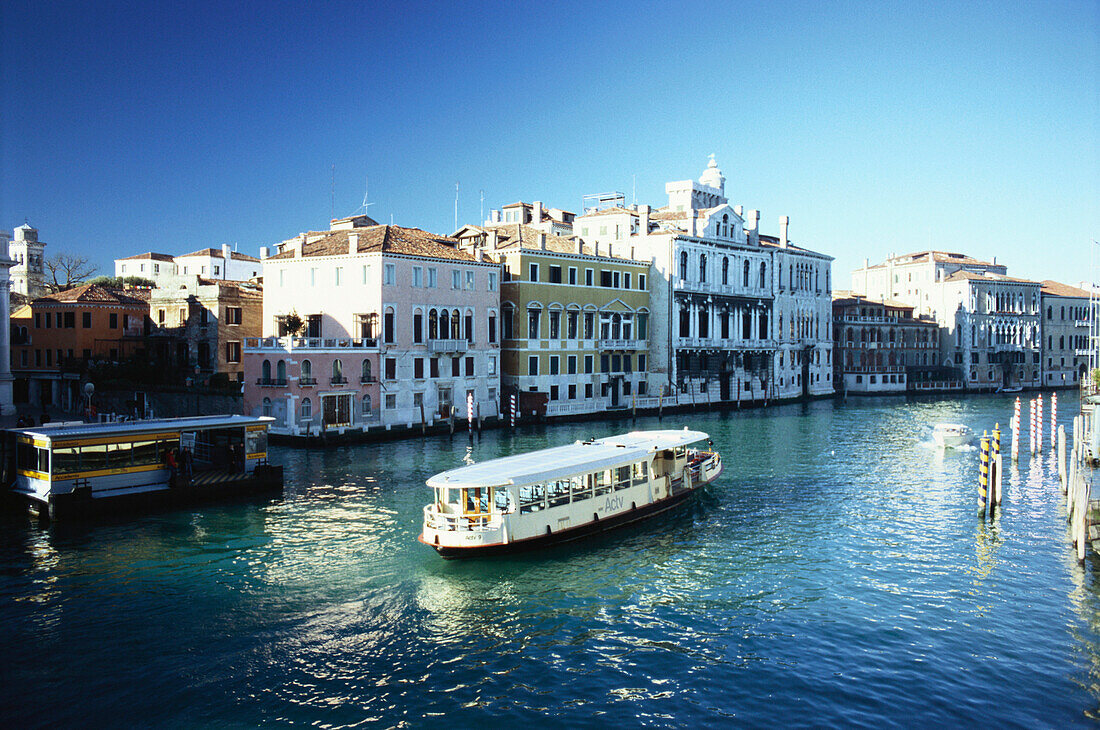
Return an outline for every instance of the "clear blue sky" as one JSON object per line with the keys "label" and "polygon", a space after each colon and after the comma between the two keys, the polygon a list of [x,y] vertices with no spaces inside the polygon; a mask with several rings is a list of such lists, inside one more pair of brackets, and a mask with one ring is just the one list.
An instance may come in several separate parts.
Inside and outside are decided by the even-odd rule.
{"label": "clear blue sky", "polygon": [[516,3],[50,3],[0,2],[0,226],[10,229],[29,220],[52,251],[86,254],[109,273],[112,258],[153,250],[176,254],[229,242],[250,253],[303,231],[326,227],[332,208],[332,167],[335,163],[335,213],[344,216],[359,207],[369,175],[372,217],[447,234],[453,229],[455,182],[460,183],[459,222],[477,222],[483,189],[486,209],[524,198],[576,211],[584,194],[617,189],[653,205],[665,204],[664,182],[699,176],[710,152],[716,153],[732,203],[761,209],[766,233],[777,233],[778,215],[789,214],[794,242],[833,255],[838,287],[861,260],[935,246],[1006,262],[1014,275],[1076,282],[1086,277],[1091,239],[1100,238],[1100,2],[795,3],[560,3],[526,6]]}

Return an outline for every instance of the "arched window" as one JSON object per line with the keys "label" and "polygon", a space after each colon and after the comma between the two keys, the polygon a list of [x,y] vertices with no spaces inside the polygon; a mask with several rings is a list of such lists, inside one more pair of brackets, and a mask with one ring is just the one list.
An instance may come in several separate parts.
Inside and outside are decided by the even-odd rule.
{"label": "arched window", "polygon": [[728,257],[723,257],[722,264],[722,278],[721,283],[724,285],[728,285],[729,261]]}
{"label": "arched window", "polygon": [[372,370],[371,361],[368,359],[364,359],[362,363],[361,374],[361,383],[368,383],[372,381]]}
{"label": "arched window", "polygon": [[688,255],[686,251],[682,251],[680,257],[680,275],[683,280],[686,281],[688,280]]}
{"label": "arched window", "polygon": [[744,263],[743,280],[743,287],[749,287],[750,265],[747,259]]}
{"label": "arched window", "polygon": [[699,263],[699,282],[706,282],[706,267],[707,259],[705,254],[700,254]]}
{"label": "arched window", "polygon": [[312,419],[312,406],[310,398],[307,397],[302,400],[300,407],[300,419],[303,421],[308,421]]}
{"label": "arched window", "polygon": [[450,319],[448,310],[444,309],[439,312],[439,339],[446,339],[450,330]]}
{"label": "arched window", "polygon": [[276,379],[281,384],[285,384],[287,379],[286,366],[286,362],[283,360],[278,360],[276,366]]}
{"label": "arched window", "polygon": [[614,340],[622,339],[622,317],[619,313],[612,314],[611,325],[611,339],[616,339]]}
{"label": "arched window", "polygon": [[261,377],[263,382],[267,383],[271,381],[271,362],[265,359],[262,363],[261,372]]}
{"label": "arched window", "polygon": [[438,312],[434,309],[430,309],[428,317],[428,339],[433,340],[438,339],[439,328],[438,330],[439,321]]}
{"label": "arched window", "polygon": [[365,417],[370,417],[372,413],[372,401],[370,393],[363,395],[361,402],[361,415]]}
{"label": "arched window", "polygon": [[763,289],[766,287],[766,264],[763,262],[761,262],[760,267],[760,274],[759,287]]}
{"label": "arched window", "polygon": [[312,365],[310,360],[304,359],[301,364],[301,380],[308,383],[312,380]]}
{"label": "arched window", "polygon": [[341,359],[335,359],[332,363],[332,382],[336,383],[343,382],[342,363]]}
{"label": "arched window", "polygon": [[452,310],[451,317],[451,338],[456,340],[461,339],[461,316],[459,310]]}
{"label": "arched window", "polygon": [[262,403],[262,415],[269,417],[272,415],[272,403],[270,397],[264,397]]}

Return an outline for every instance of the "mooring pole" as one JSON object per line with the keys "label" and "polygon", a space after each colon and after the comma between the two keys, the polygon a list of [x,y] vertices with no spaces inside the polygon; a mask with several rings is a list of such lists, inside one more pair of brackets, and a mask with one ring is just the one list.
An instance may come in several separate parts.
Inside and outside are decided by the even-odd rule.
{"label": "mooring pole", "polygon": [[989,458],[990,440],[987,432],[983,432],[980,442],[979,467],[979,475],[978,516],[984,518],[986,514],[988,502],[989,466]]}

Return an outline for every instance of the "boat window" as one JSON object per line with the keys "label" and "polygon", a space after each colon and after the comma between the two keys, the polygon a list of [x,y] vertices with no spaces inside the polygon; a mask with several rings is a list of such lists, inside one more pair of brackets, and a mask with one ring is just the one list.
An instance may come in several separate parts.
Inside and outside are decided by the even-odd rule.
{"label": "boat window", "polygon": [[160,463],[157,453],[157,441],[136,441],[132,443],[133,457],[133,463],[136,466],[149,465],[155,465]]}
{"label": "boat window", "polygon": [[645,482],[647,477],[647,462],[637,462],[632,465],[632,471],[633,481],[635,485]]}
{"label": "boat window", "polygon": [[108,462],[110,468],[121,468],[130,466],[132,445],[129,441],[125,443],[111,444],[108,452],[109,456]]}
{"label": "boat window", "polygon": [[679,458],[685,457],[687,452],[686,447],[677,447],[674,452],[676,457]]}
{"label": "boat window", "polygon": [[72,446],[70,447],[58,447],[53,450],[53,474],[57,475],[72,474],[80,471],[80,454],[79,447]]}
{"label": "boat window", "polygon": [[22,470],[33,471],[48,473],[49,455],[48,449],[40,448],[36,448],[32,443],[19,443],[17,451],[18,468]]}
{"label": "boat window", "polygon": [[507,513],[515,511],[515,504],[510,493],[506,489],[498,488],[494,492],[494,505],[496,510],[500,512]]}
{"label": "boat window", "polygon": [[577,501],[590,498],[592,494],[591,486],[584,476],[577,476],[570,479],[572,501]]}
{"label": "boat window", "polygon": [[107,468],[107,444],[91,444],[81,447],[81,461],[83,470],[99,470]]}
{"label": "boat window", "polygon": [[178,452],[179,448],[179,440],[178,439],[169,439],[158,441],[158,456],[160,461],[164,462],[167,456],[168,451],[174,449]]}
{"label": "boat window", "polygon": [[630,486],[630,481],[631,465],[616,468],[616,478],[615,489],[622,489]]}
{"label": "boat window", "polygon": [[545,488],[541,485],[533,485],[519,488],[519,505],[521,513],[529,513],[542,509],[545,493]]}
{"label": "boat window", "polygon": [[254,430],[246,431],[245,438],[245,449],[247,454],[259,454],[266,453],[267,449],[267,431],[266,430]]}
{"label": "boat window", "polygon": [[548,485],[548,498],[550,506],[557,506],[569,503],[571,487],[569,480],[560,480],[552,482]]}
{"label": "boat window", "polygon": [[602,470],[595,473],[595,481],[596,479],[594,494],[598,496],[609,493],[611,491],[612,481],[612,474],[611,470]]}

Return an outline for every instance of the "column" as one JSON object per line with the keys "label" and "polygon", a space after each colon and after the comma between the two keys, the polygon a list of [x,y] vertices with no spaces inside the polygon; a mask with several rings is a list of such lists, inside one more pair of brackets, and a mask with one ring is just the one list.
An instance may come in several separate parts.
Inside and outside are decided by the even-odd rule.
{"label": "column", "polygon": [[13,378],[10,367],[11,360],[10,349],[10,299],[10,269],[15,263],[6,257],[6,252],[0,252],[0,278],[0,321],[3,325],[0,334],[0,415],[6,415],[14,413],[13,395]]}

